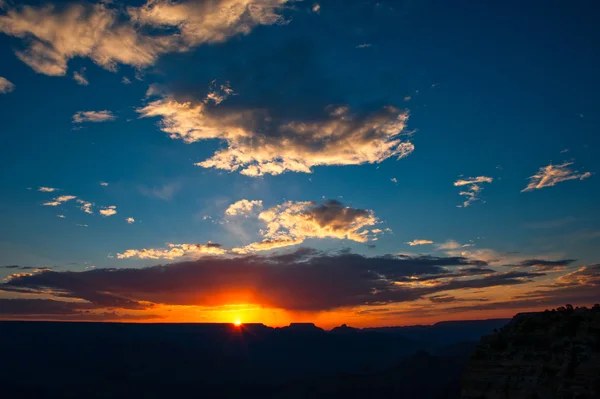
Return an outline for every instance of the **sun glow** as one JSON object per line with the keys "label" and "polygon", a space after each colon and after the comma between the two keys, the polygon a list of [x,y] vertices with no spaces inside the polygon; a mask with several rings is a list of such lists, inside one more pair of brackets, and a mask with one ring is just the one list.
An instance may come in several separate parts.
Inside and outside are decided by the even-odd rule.
{"label": "sun glow", "polygon": [[237,319],[232,323],[237,327],[240,327],[242,324],[241,320]]}

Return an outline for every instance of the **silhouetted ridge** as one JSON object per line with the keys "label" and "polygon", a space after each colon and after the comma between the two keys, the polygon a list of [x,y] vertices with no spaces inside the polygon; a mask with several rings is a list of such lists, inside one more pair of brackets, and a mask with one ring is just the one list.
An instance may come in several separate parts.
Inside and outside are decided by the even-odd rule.
{"label": "silhouetted ridge", "polygon": [[492,399],[509,398],[522,399],[537,398],[570,398],[585,399],[600,398],[600,305],[595,305],[593,309],[577,308],[568,305],[555,310],[536,313],[522,313],[515,316],[510,323],[492,335],[483,337],[470,359],[463,377],[462,399],[488,398]]}

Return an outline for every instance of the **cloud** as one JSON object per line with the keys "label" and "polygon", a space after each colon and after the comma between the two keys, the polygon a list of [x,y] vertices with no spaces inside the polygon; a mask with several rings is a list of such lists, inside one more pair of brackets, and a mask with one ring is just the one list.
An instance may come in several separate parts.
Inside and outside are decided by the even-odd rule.
{"label": "cloud", "polygon": [[314,202],[295,202],[289,201],[261,212],[258,217],[266,226],[265,230],[261,230],[264,240],[241,248],[234,248],[233,252],[242,253],[258,250],[264,250],[299,244],[308,238],[325,238],[346,239],[363,243],[369,240],[369,232],[367,228],[379,222],[372,211],[344,206],[341,202],[334,200],[328,200],[320,205]]}
{"label": "cloud", "polygon": [[567,224],[579,221],[579,218],[571,217],[567,217],[553,220],[525,223],[525,227],[532,229],[548,229],[561,227]]}
{"label": "cloud", "polygon": [[99,210],[99,213],[104,216],[107,217],[117,214],[116,206],[112,205]]}
{"label": "cloud", "polygon": [[5,94],[11,92],[15,89],[15,85],[11,82],[9,81],[5,78],[0,76],[0,94]]}
{"label": "cloud", "polygon": [[61,214],[58,214],[57,217],[62,219],[66,218],[66,216]]}
{"label": "cloud", "polygon": [[433,241],[429,240],[419,239],[415,239],[415,240],[407,242],[405,243],[411,246],[425,245],[432,244],[433,244]]}
{"label": "cloud", "polygon": [[0,298],[0,316],[6,316],[10,315],[14,316],[33,315],[70,315],[76,313],[95,308],[92,304],[85,302],[75,302],[59,301],[48,299],[8,299]]}
{"label": "cloud", "polygon": [[116,255],[118,259],[138,258],[143,259],[162,259],[173,260],[179,258],[188,258],[209,255],[218,255],[225,254],[226,250],[222,249],[220,244],[208,242],[207,244],[167,244],[168,249],[144,249],[138,250],[130,249]]}
{"label": "cloud", "polygon": [[398,182],[397,178],[392,178],[390,179],[393,183],[397,184]]}
{"label": "cloud", "polygon": [[93,214],[92,206],[95,205],[91,202],[86,201],[79,199],[77,201],[80,205],[80,209],[84,212],[88,214]]}
{"label": "cloud", "polygon": [[177,182],[169,183],[159,187],[154,187],[150,188],[145,186],[141,186],[138,188],[141,194],[150,197],[154,197],[163,200],[167,201],[171,200],[174,196],[181,188],[181,184]]}
{"label": "cloud", "polygon": [[454,186],[461,186],[477,184],[484,183],[491,183],[493,180],[493,178],[485,176],[477,176],[479,177],[464,179],[460,179],[455,182],[454,181]]}
{"label": "cloud", "polygon": [[368,43],[362,43],[364,44],[357,45],[356,48],[367,48],[372,47],[372,44]]}
{"label": "cloud", "polygon": [[553,165],[551,164],[545,167],[541,167],[537,173],[529,178],[529,184],[520,192],[532,191],[536,189],[541,189],[547,187],[551,187],[561,182],[571,180],[583,180],[591,176],[590,172],[581,173],[578,171],[572,169],[568,166],[573,165],[573,162],[566,162],[560,165]]}
{"label": "cloud", "polygon": [[[478,288],[522,284],[544,274],[523,272],[497,273],[491,275],[465,274],[461,277],[448,278],[449,270],[457,270],[465,266],[477,270],[472,261],[459,257],[398,257],[392,256],[370,257],[349,253],[330,254],[309,249],[302,248],[289,254],[268,256],[206,257],[193,261],[135,269],[98,269],[81,272],[57,272],[51,271],[15,277],[0,285],[1,290],[35,293],[50,290],[58,297],[83,299],[97,306],[109,306],[127,308],[139,308],[153,304],[216,306],[238,303],[258,304],[266,307],[302,311],[314,311],[411,301],[447,291],[469,288]],[[408,279],[431,276],[427,285],[397,284]],[[436,280],[435,275],[443,276]]]}
{"label": "cloud", "polygon": [[136,220],[132,217],[129,217],[125,219],[128,224],[133,224],[135,221]]}
{"label": "cloud", "polygon": [[353,114],[347,106],[328,107],[323,117],[310,120],[287,120],[271,115],[266,109],[223,108],[210,103],[210,93],[200,102],[180,102],[169,96],[152,102],[137,110],[141,117],[161,117],[160,128],[173,139],[180,139],[187,143],[211,139],[217,139],[227,143],[227,148],[216,152],[211,158],[195,164],[200,167],[236,171],[249,176],[278,175],[289,171],[311,173],[314,166],[341,165],[358,165],[368,163],[379,163],[391,157],[403,158],[415,150],[411,141],[403,141],[403,130],[409,114],[396,108],[388,106],[376,112],[359,115]]}
{"label": "cloud", "polygon": [[80,111],[73,115],[73,123],[77,123],[92,122],[97,123],[99,122],[114,121],[117,117],[111,113],[112,112],[105,110],[100,111]]}
{"label": "cloud", "polygon": [[89,83],[83,73],[85,71],[83,70],[80,72],[76,72],[76,70],[73,74],[73,78],[77,83],[77,84],[86,86],[90,84]]}
{"label": "cloud", "polygon": [[109,185],[109,183],[105,182],[101,182],[99,183],[100,185],[101,186],[105,187]]}
{"label": "cloud", "polygon": [[129,78],[124,76],[125,77],[123,77],[121,82],[126,85],[128,85],[132,83],[130,79]]}
{"label": "cloud", "polygon": [[485,176],[479,176],[474,178],[460,179],[454,182],[454,186],[461,187],[465,186],[469,187],[464,191],[460,191],[459,195],[468,197],[467,198],[462,205],[458,205],[458,207],[467,207],[471,205],[474,201],[480,200],[479,195],[483,189],[481,185],[483,183],[491,183],[493,180],[493,178]]}
{"label": "cloud", "polygon": [[427,298],[430,301],[434,303],[441,303],[462,302],[487,302],[488,300],[484,298],[455,298],[457,297],[450,295],[444,294],[442,295],[434,295]]}
{"label": "cloud", "polygon": [[51,192],[58,191],[58,189],[50,187],[39,187],[37,191],[44,192]]}
{"label": "cloud", "polygon": [[576,261],[575,259],[550,260],[536,259],[527,259],[515,264],[506,265],[504,266],[519,268],[530,267],[537,270],[551,271],[562,270],[566,269],[569,265]]}
{"label": "cloud", "polygon": [[51,201],[43,203],[44,206],[57,206],[61,205],[61,204],[72,200],[77,198],[76,196],[68,195],[64,195],[55,198]]}
{"label": "cloud", "polygon": [[235,35],[249,33],[257,25],[271,25],[285,22],[278,13],[287,0],[223,0],[206,2],[184,1],[175,3],[169,0],[149,0],[141,7],[112,7],[108,1],[103,4],[74,4],[60,7],[49,5],[39,7],[23,6],[8,9],[4,15],[0,15],[0,32],[23,40],[24,49],[16,52],[17,57],[36,71],[47,75],[60,76],[66,74],[69,60],[78,57],[86,57],[107,70],[116,71],[119,64],[142,68],[152,65],[161,54],[188,51],[201,44],[222,42]]}
{"label": "cloud", "polygon": [[320,4],[316,3],[312,6],[312,11],[316,13],[319,13],[321,8]]}
{"label": "cloud", "polygon": [[514,297],[514,299],[522,299],[545,303],[559,304],[563,305],[565,303],[581,304],[598,303],[598,293],[600,289],[600,264],[594,264],[580,267],[572,272],[562,275],[550,284],[540,285],[538,290],[529,291]]}
{"label": "cloud", "polygon": [[259,209],[263,207],[262,200],[250,200],[242,199],[232,204],[226,209],[225,214],[229,216],[236,216],[243,215],[247,216],[251,214],[255,209]]}

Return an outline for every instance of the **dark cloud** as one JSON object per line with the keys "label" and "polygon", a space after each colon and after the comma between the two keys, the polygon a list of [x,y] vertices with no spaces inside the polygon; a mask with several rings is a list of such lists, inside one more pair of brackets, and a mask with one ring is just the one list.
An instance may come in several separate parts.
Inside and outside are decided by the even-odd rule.
{"label": "dark cloud", "polygon": [[45,270],[49,270],[52,268],[48,267],[35,267],[29,266],[11,265],[8,265],[4,266],[0,266],[0,269],[7,269],[26,270],[39,270],[37,271]]}
{"label": "dark cloud", "polygon": [[48,299],[0,299],[0,316],[15,315],[70,315],[95,308],[95,306],[89,303],[59,301]]}
{"label": "dark cloud", "polygon": [[87,302],[78,302],[60,301],[49,299],[0,299],[0,318],[13,319],[47,319],[69,321],[69,320],[90,321],[131,320],[141,320],[162,318],[161,316],[153,314],[134,315],[112,311],[96,311],[99,307]]}
{"label": "dark cloud", "polygon": [[463,302],[486,302],[489,300],[485,298],[457,298],[451,295],[434,295],[427,298],[430,301],[434,303],[440,303]]}
{"label": "dark cloud", "polygon": [[526,267],[531,267],[540,270],[544,270],[548,271],[555,270],[560,270],[564,269],[571,264],[577,260],[575,259],[566,259],[553,261],[549,260],[535,259],[529,259],[521,262],[517,264],[506,265],[504,266],[511,267],[521,268]]}
{"label": "dark cloud", "polygon": [[[368,257],[350,253],[328,253],[302,248],[292,253],[272,256],[210,257],[193,261],[136,269],[99,269],[81,272],[44,271],[40,273],[13,277],[0,286],[0,290],[19,292],[43,292],[52,291],[55,296],[84,299],[97,307],[144,309],[156,304],[216,306],[233,303],[255,303],[263,306],[298,311],[322,310],[363,305],[411,301],[443,291],[520,284],[542,275],[542,273],[516,272],[487,274],[481,278],[474,264],[485,265],[485,262],[472,260],[461,257],[395,256]],[[438,280],[425,285],[413,284],[408,276],[438,276]]]}

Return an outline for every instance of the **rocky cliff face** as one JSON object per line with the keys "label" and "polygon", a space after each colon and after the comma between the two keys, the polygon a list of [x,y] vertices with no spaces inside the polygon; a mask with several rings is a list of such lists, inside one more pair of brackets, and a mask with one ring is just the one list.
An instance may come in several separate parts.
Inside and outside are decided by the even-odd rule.
{"label": "rocky cliff face", "polygon": [[483,337],[470,359],[462,379],[461,399],[473,399],[486,398],[493,399],[508,398],[539,399],[562,398],[577,399],[600,398],[600,306],[595,305],[593,309],[565,307],[540,313],[516,315],[509,324],[490,336]]}

